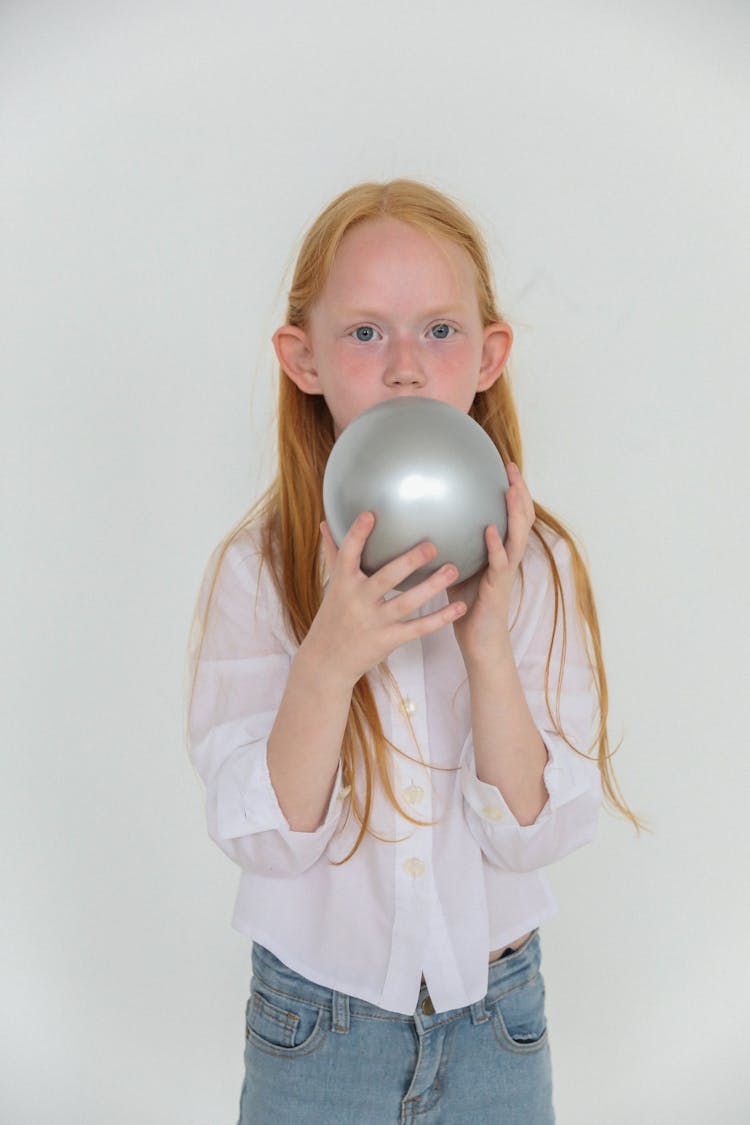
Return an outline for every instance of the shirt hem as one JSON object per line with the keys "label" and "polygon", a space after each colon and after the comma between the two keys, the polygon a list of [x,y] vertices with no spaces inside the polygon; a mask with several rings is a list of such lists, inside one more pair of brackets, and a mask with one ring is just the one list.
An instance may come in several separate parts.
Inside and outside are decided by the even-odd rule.
{"label": "shirt hem", "polygon": [[[409,1007],[399,1006],[383,1007],[383,994],[364,988],[357,984],[339,980],[334,982],[300,959],[291,957],[280,949],[274,937],[263,929],[240,918],[234,916],[231,923],[234,930],[252,942],[256,942],[267,949],[290,969],[323,988],[334,990],[373,1005],[383,1011],[408,1016],[415,1014],[415,1004]],[[547,908],[526,917],[524,921],[514,924],[512,929],[501,932],[489,941],[488,954],[494,949],[508,944],[522,935],[539,927],[545,921],[560,912],[559,904],[552,904]],[[476,1002],[486,995],[486,988],[478,995],[469,994],[464,1004],[456,1004],[450,1010],[459,1010]]]}

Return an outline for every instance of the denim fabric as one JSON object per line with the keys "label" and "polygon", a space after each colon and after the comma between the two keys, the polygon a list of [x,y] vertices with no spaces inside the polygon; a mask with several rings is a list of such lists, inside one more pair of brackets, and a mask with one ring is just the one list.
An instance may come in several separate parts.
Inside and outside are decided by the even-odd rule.
{"label": "denim fabric", "polygon": [[311,982],[290,969],[257,942],[253,947],[253,974],[246,1012],[245,1080],[240,1098],[240,1125],[459,1125],[554,1125],[551,1061],[545,1010],[545,988],[541,970],[541,946],[538,928],[519,949],[490,964],[487,996],[471,1006],[434,1014],[426,987],[422,987],[414,1015],[394,1013]]}

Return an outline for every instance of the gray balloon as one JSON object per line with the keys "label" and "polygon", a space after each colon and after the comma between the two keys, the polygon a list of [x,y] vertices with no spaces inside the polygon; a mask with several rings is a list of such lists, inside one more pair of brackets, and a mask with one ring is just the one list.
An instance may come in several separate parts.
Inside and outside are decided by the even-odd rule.
{"label": "gray balloon", "polygon": [[410,395],[383,402],[363,412],[344,429],[333,446],[323,476],[323,503],[326,521],[338,547],[360,512],[373,511],[376,520],[361,555],[361,568],[368,576],[426,539],[437,547],[437,556],[401,581],[396,590],[409,590],[451,561],[458,569],[457,584],[488,566],[484,529],[495,523],[503,541],[507,530],[506,493],[509,483],[503,462],[493,442],[478,423],[460,410],[435,399]]}

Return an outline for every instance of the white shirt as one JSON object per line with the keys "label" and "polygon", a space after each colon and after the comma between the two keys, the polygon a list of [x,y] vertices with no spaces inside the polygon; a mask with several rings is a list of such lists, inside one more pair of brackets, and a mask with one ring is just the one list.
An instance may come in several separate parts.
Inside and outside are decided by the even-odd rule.
{"label": "white shirt", "polygon": [[[406,706],[390,697],[377,669],[370,674],[386,737],[417,759],[406,717],[408,711],[425,762],[456,768],[444,773],[392,754],[396,795],[419,819],[439,821],[432,827],[414,827],[396,812],[377,787],[371,825],[395,844],[366,835],[354,856],[340,867],[329,864],[349,852],[359,827],[352,813],[344,824],[349,801],[338,770],[325,821],[313,832],[292,831],[275,797],[265,751],[297,645],[286,629],[267,565],[260,576],[257,532],[245,529],[228,549],[217,577],[189,718],[190,755],[206,786],[207,833],[242,870],[232,924],[241,933],[265,946],[292,969],[320,984],[405,1015],[414,1012],[423,974],[436,1012],[466,1006],[486,995],[489,954],[536,927],[560,909],[541,869],[593,840],[602,797],[598,763],[578,757],[554,731],[545,703],[544,678],[554,613],[553,575],[533,534],[524,556],[525,588],[519,616],[520,576],[516,576],[510,607],[512,649],[527,702],[548,752],[543,781],[550,797],[532,825],[520,826],[498,788],[476,778],[467,672],[451,626],[398,647],[387,659]],[[590,755],[597,701],[576,607],[570,553],[565,541],[544,530],[561,574],[567,613],[567,646],[560,709],[562,729],[579,750]],[[549,682],[549,698],[554,712],[562,643],[562,609],[560,605]],[[210,558],[200,595],[202,613],[219,548]],[[417,611],[425,616],[448,603],[443,591]]]}

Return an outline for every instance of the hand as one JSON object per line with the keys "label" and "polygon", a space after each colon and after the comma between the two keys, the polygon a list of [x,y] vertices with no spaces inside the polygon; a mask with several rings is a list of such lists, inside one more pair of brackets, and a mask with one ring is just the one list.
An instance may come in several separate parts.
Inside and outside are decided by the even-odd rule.
{"label": "hand", "polygon": [[467,613],[454,624],[454,634],[466,663],[476,663],[510,653],[510,640],[508,630],[508,614],[511,593],[517,569],[525,551],[530,531],[536,516],[532,498],[517,466],[510,462],[506,468],[510,485],[505,496],[508,514],[508,528],[504,545],[495,524],[485,529],[485,538],[489,559],[487,567],[483,571],[448,589],[449,602],[453,603],[460,599],[467,604]]}
{"label": "hand", "polygon": [[332,675],[340,675],[344,683],[353,687],[362,675],[381,662],[399,645],[431,633],[456,620],[466,608],[462,602],[454,602],[431,614],[408,621],[404,620],[456,578],[456,568],[442,568],[413,588],[387,600],[385,596],[409,575],[435,557],[437,550],[433,543],[423,542],[367,577],[360,567],[362,551],[374,525],[372,513],[360,513],[337,549],[325,521],[320,525],[330,577],[330,581],[322,603],[303,642],[307,650],[314,649],[316,660]]}

